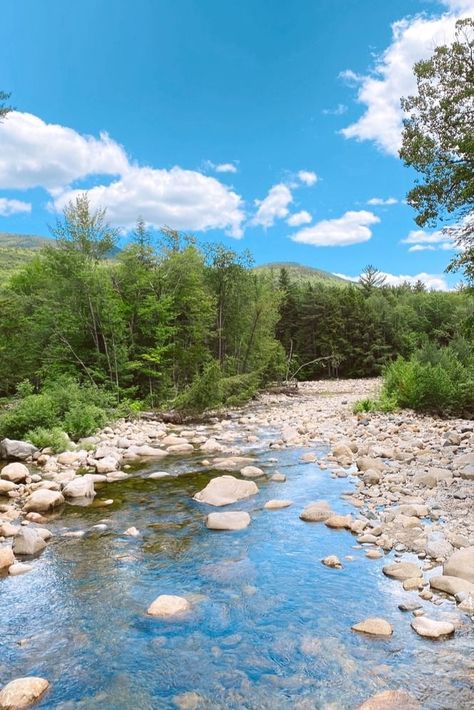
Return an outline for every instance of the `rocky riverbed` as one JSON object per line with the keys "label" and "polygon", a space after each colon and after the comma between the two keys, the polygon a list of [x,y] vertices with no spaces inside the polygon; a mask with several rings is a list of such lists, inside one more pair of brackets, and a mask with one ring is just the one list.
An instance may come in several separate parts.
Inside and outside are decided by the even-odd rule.
{"label": "rocky riverbed", "polygon": [[[23,443],[3,441],[3,453],[12,459],[0,471],[0,574],[19,577],[41,567],[42,554],[58,536],[80,539],[91,531],[61,526],[62,519],[69,520],[68,511],[82,506],[105,511],[114,506],[114,488],[143,474],[143,464],[153,467],[145,476],[158,482],[195,471],[213,471],[210,481],[192,494],[209,530],[241,532],[253,524],[253,512],[245,507],[268,482],[279,484],[280,497],[268,497],[263,506],[268,515],[294,515],[300,524],[352,532],[352,546],[366,557],[367,570],[381,559],[380,578],[408,593],[400,607],[411,616],[412,633],[428,639],[443,640],[472,633],[474,614],[474,422],[436,419],[409,413],[352,415],[352,403],[375,392],[380,384],[373,380],[305,383],[296,396],[264,395],[243,409],[205,424],[176,426],[149,419],[121,421],[59,455],[35,451]],[[297,504],[285,495],[285,476],[276,466],[280,452],[298,450],[299,466],[327,471],[328,495],[315,500],[309,496]],[[30,677],[12,679],[0,693],[0,707],[23,707],[47,693],[49,679]],[[161,594],[142,610],[155,617],[186,616],[193,604],[176,589],[173,594]],[[364,708],[421,707],[408,688],[395,688],[377,699],[377,693]],[[354,633],[379,639],[394,634],[394,624],[377,616],[354,619]],[[335,574],[342,574],[352,555],[326,554],[320,561]],[[343,513],[329,502],[331,484],[339,491],[347,478],[347,490],[340,491]],[[132,525],[120,534],[138,540],[143,531]],[[201,700],[187,696],[179,707],[203,707]],[[351,707],[343,702],[330,707]],[[107,529],[106,522],[92,527]],[[464,692],[462,702],[470,701]]]}

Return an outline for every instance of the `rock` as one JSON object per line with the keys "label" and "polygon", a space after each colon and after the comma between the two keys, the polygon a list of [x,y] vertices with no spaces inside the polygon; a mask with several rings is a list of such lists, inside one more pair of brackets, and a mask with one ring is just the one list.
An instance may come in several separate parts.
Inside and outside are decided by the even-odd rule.
{"label": "rock", "polygon": [[331,568],[340,569],[342,568],[342,564],[337,556],[333,555],[331,555],[322,559],[321,562],[326,566]]}
{"label": "rock", "polygon": [[425,546],[425,550],[426,554],[435,559],[445,559],[451,555],[453,551],[452,545],[445,539],[443,534],[436,532],[428,535],[427,542]]}
{"label": "rock", "polygon": [[422,571],[416,564],[408,562],[402,562],[398,563],[392,563],[384,566],[382,570],[385,575],[392,578],[402,581],[412,578],[422,577]]}
{"label": "rock", "polygon": [[352,523],[352,519],[350,515],[343,516],[341,515],[336,515],[334,514],[325,520],[325,525],[330,528],[337,529],[350,529]]}
{"label": "rock", "polygon": [[474,614],[474,595],[470,594],[472,595],[467,596],[458,606],[458,609],[462,611],[470,614]]}
{"label": "rock", "polygon": [[156,617],[167,618],[182,614],[188,611],[191,607],[190,603],[183,597],[172,595],[161,595],[156,598],[148,608],[147,614]]}
{"label": "rock", "polygon": [[257,467],[253,466],[245,466],[239,471],[244,478],[248,478],[252,479],[260,477],[265,475],[265,472],[261,469]]}
{"label": "rock", "polygon": [[229,475],[224,475],[211,480],[203,490],[195,494],[194,500],[214,506],[222,506],[231,504],[243,499],[250,497],[256,494],[259,490],[254,481],[241,480]]}
{"label": "rock", "polygon": [[444,564],[443,569],[443,574],[449,576],[457,577],[474,583],[474,545],[457,550]]}
{"label": "rock", "polygon": [[169,455],[168,451],[156,447],[148,446],[150,445],[133,445],[128,448],[124,455],[125,458],[132,458],[136,457],[149,458],[161,458],[165,457]]}
{"label": "rock", "polygon": [[189,454],[194,452],[194,446],[189,443],[180,443],[182,444],[177,444],[169,446],[167,448],[168,453],[174,455],[182,455]]}
{"label": "rock", "polygon": [[40,535],[35,528],[30,527],[22,527],[14,539],[13,546],[14,555],[20,556],[24,555],[29,556],[35,555],[42,551],[46,547],[46,543],[41,535]]}
{"label": "rock", "polygon": [[301,520],[308,522],[324,522],[333,515],[333,511],[330,510],[329,504],[325,501],[317,501],[306,506],[299,516]]}
{"label": "rock", "polygon": [[7,465],[1,470],[0,474],[0,478],[15,483],[20,483],[24,482],[29,475],[29,469],[22,463],[15,462]]}
{"label": "rock", "polygon": [[106,481],[109,483],[124,480],[128,478],[128,474],[122,471],[113,471],[107,474],[106,475]]}
{"label": "rock", "polygon": [[0,546],[0,570],[4,570],[11,566],[15,563],[15,559],[12,547],[8,546]]}
{"label": "rock", "polygon": [[152,472],[148,477],[148,478],[153,480],[157,480],[162,478],[171,477],[171,476],[172,475],[167,472]]}
{"label": "rock", "polygon": [[24,460],[34,455],[39,450],[34,446],[28,442],[27,442],[5,438],[0,443],[0,459],[11,460]]}
{"label": "rock", "polygon": [[366,701],[355,710],[421,710],[422,707],[415,698],[405,691],[401,690],[387,690],[373,696]]}
{"label": "rock", "polygon": [[347,445],[343,444],[339,444],[334,447],[332,451],[332,455],[335,460],[341,465],[346,466],[351,466],[353,458],[353,453],[351,449]]}
{"label": "rock", "polygon": [[474,464],[467,464],[460,472],[460,476],[463,480],[467,480],[474,481]]}
{"label": "rock", "polygon": [[428,488],[435,488],[441,481],[450,482],[452,479],[452,472],[446,469],[436,468],[432,468],[426,473],[419,473],[414,476],[413,483],[416,486],[424,486]]}
{"label": "rock", "polygon": [[420,616],[411,620],[411,625],[418,635],[428,638],[431,638],[435,639],[452,634],[455,630],[454,624],[450,622],[445,622],[432,620],[424,616]]}
{"label": "rock", "polygon": [[359,471],[364,471],[373,470],[383,472],[385,468],[385,464],[381,459],[377,459],[366,456],[361,456],[356,459],[356,465]]}
{"label": "rock", "polygon": [[246,512],[240,511],[230,511],[232,512],[210,513],[206,519],[206,525],[208,529],[232,531],[240,530],[248,527],[251,521],[250,515]]}
{"label": "rock", "polygon": [[135,527],[133,526],[125,530],[123,534],[127,536],[136,537],[138,537],[140,534],[139,530]]}
{"label": "rock", "polygon": [[273,499],[266,502],[264,506],[265,509],[276,510],[286,508],[292,506],[293,502],[289,500],[277,499]]}
{"label": "rock", "polygon": [[72,466],[78,462],[81,457],[81,453],[77,451],[65,451],[58,455],[57,460],[58,463],[65,466]]}
{"label": "rock", "polygon": [[279,482],[284,482],[286,481],[286,477],[284,474],[277,472],[270,477],[270,481]]}
{"label": "rock", "polygon": [[5,480],[0,478],[0,496],[5,495],[6,495],[11,491],[15,489],[16,489],[16,485],[13,481]]}
{"label": "rock", "polygon": [[40,513],[49,511],[63,504],[65,500],[62,494],[58,491],[46,489],[38,489],[31,494],[24,507],[24,511],[29,512],[31,511]]}
{"label": "rock", "polygon": [[216,439],[211,437],[204,442],[200,447],[200,451],[204,453],[215,453],[223,450],[223,446],[216,441]]}
{"label": "rock", "polygon": [[62,491],[63,495],[68,498],[93,498],[96,494],[94,487],[94,483],[90,476],[86,475],[81,476],[77,476],[64,487]]}
{"label": "rock", "polygon": [[95,466],[97,473],[101,474],[105,474],[110,473],[119,469],[120,463],[120,459],[115,456],[109,455],[104,457],[97,460]]}
{"label": "rock", "polygon": [[300,456],[300,460],[303,462],[308,463],[312,463],[317,461],[317,458],[315,454],[311,452],[306,452]]}
{"label": "rock", "polygon": [[474,593],[474,583],[468,581],[459,577],[445,575],[432,577],[430,580],[430,584],[431,588],[444,592],[453,596],[461,592]]}
{"label": "rock", "polygon": [[30,676],[16,679],[7,684],[0,692],[0,708],[3,710],[20,710],[28,707],[37,701],[42,697],[49,687],[49,682],[43,678]]}
{"label": "rock", "polygon": [[5,522],[0,525],[0,536],[6,537],[13,537],[19,532],[20,528],[18,525],[13,525],[9,522]]}
{"label": "rock", "polygon": [[413,578],[409,578],[403,581],[402,586],[405,591],[409,591],[416,590],[422,588],[423,584],[423,577],[415,577]]}
{"label": "rock", "polygon": [[405,602],[407,603],[402,603],[398,605],[398,607],[401,611],[406,612],[412,612],[421,608],[421,604],[417,602]]}
{"label": "rock", "polygon": [[365,557],[369,558],[370,559],[378,559],[383,557],[383,553],[379,550],[370,550],[365,553]]}
{"label": "rock", "polygon": [[186,692],[181,694],[173,696],[173,702],[179,710],[196,710],[200,707],[202,707],[203,698],[198,693],[194,692]]}
{"label": "rock", "polygon": [[393,634],[393,628],[387,621],[381,618],[369,618],[352,626],[351,628],[356,631],[370,635],[389,636]]}
{"label": "rock", "polygon": [[363,474],[362,478],[363,482],[367,485],[372,485],[380,483],[381,477],[380,473],[377,470],[369,469]]}
{"label": "rock", "polygon": [[10,566],[7,573],[11,576],[16,576],[24,574],[30,572],[33,568],[32,566],[24,563],[18,562]]}

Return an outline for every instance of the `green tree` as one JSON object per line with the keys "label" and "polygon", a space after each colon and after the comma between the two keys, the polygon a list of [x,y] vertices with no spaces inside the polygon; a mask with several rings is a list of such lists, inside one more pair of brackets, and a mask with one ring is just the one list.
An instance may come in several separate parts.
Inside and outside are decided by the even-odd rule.
{"label": "green tree", "polygon": [[10,97],[10,94],[2,91],[0,91],[0,123],[13,108],[7,104]]}
{"label": "green tree", "polygon": [[385,284],[386,278],[381,272],[372,265],[367,265],[361,273],[359,278],[359,282],[363,290],[366,295],[370,295],[374,289],[380,288]]}

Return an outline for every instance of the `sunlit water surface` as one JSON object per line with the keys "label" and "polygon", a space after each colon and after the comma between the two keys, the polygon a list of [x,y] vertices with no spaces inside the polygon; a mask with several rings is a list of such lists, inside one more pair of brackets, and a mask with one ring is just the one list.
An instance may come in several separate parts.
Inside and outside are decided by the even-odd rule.
{"label": "sunlit water surface", "polygon": [[[145,478],[157,466],[140,470],[134,478],[102,488],[96,499],[114,498],[114,504],[108,508],[68,506],[63,515],[47,524],[56,536],[28,575],[0,579],[0,686],[16,677],[33,674],[48,678],[52,689],[36,707],[66,710],[141,710],[175,708],[184,693],[197,693],[205,710],[348,709],[386,688],[407,688],[430,710],[474,708],[473,677],[473,637],[468,618],[454,638],[437,642],[420,639],[410,628],[411,615],[397,609],[398,602],[419,598],[380,573],[385,560],[367,560],[351,534],[300,521],[299,513],[307,502],[325,497],[338,512],[351,511],[340,495],[354,487],[350,479],[331,479],[328,472],[299,461],[300,449],[271,452],[279,461],[268,465],[268,451],[255,459],[271,473],[277,470],[286,473],[287,483],[259,481],[259,495],[225,509],[249,510],[253,520],[249,528],[239,532],[208,532],[203,518],[211,509],[191,499],[216,472],[202,470],[199,459],[167,460],[158,467],[180,476],[153,481]],[[166,621],[146,616],[147,606],[160,594],[180,594],[192,600],[192,612],[180,620]],[[387,640],[366,637],[351,631],[351,625],[369,616],[382,616],[394,624],[394,635]],[[289,498],[295,502],[289,509],[268,511],[262,505],[271,498]],[[431,617],[439,618],[455,608],[448,600],[438,607],[423,602]],[[342,570],[326,569],[319,560],[330,553],[338,555],[344,566]],[[87,530],[83,538],[63,537],[65,530]],[[122,535],[131,525],[141,530],[139,539]],[[92,525],[105,523],[108,529],[91,531]]]}

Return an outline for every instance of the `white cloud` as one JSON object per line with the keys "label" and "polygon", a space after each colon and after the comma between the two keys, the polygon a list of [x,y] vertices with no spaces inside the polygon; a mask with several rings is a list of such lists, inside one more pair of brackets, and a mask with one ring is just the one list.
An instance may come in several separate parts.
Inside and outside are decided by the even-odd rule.
{"label": "white cloud", "polygon": [[311,171],[304,170],[300,170],[297,175],[299,180],[304,184],[308,186],[312,186],[318,181],[318,177],[315,172]]}
{"label": "white cloud", "polygon": [[[244,218],[241,197],[225,186],[216,179],[194,171],[174,167],[170,170],[141,167],[131,167],[117,180],[108,185],[100,185],[87,190],[92,207],[105,206],[107,209],[107,218],[112,224],[126,228],[133,227],[139,214],[150,225],[157,227],[165,225],[182,230],[204,231],[210,229],[225,229],[229,235],[237,238],[242,236],[241,224]],[[59,211],[82,190],[67,189],[54,199],[54,208]]]}
{"label": "white cloud", "polygon": [[8,119],[0,124],[0,188],[23,189],[42,187],[51,191],[69,184],[75,180],[92,175],[119,175],[129,167],[128,158],[123,148],[103,132],[98,139],[90,136],[83,136],[72,129],[59,125],[46,123],[34,115],[15,111],[9,114]]}
{"label": "white cloud", "polygon": [[407,250],[410,252],[424,251],[428,250],[432,251],[437,250],[450,250],[455,248],[453,241],[449,234],[442,230],[438,230],[429,234],[423,230],[412,230],[405,239],[401,240],[401,243],[413,245]]}
{"label": "white cloud", "polygon": [[348,211],[342,217],[334,219],[323,220],[310,227],[305,228],[290,237],[293,241],[317,246],[345,246],[368,241],[372,236],[370,225],[380,222],[380,219],[370,211],[360,210],[362,211]]}
{"label": "white cloud", "polygon": [[[425,285],[427,289],[432,290],[448,291],[449,287],[445,279],[442,275],[430,274],[424,272],[414,275],[396,275],[385,272],[380,272],[381,275],[385,277],[385,284],[392,286],[399,286],[407,283],[413,285],[420,281]],[[336,275],[349,281],[356,282],[359,280],[359,276],[350,276],[338,273]]]}
{"label": "white cloud", "polygon": [[223,163],[215,166],[215,171],[218,173],[237,173],[237,168],[235,164],[233,163]]}
{"label": "white cloud", "polygon": [[[165,225],[178,229],[202,231],[210,229],[223,229],[232,237],[242,237],[243,203],[241,197],[214,177],[176,166],[168,170],[139,166],[131,163],[123,147],[103,133],[97,138],[83,135],[61,125],[49,124],[32,114],[12,112],[0,126],[0,187],[22,189],[42,187],[54,198],[51,204],[54,210],[61,210],[79,191],[73,188],[75,181],[94,176],[113,178],[111,184],[100,184],[88,190],[91,205],[107,207],[109,220],[115,225],[127,229],[135,223],[138,214],[151,225],[158,227]],[[229,170],[230,163],[214,167],[222,172]]]}
{"label": "white cloud", "polygon": [[322,113],[325,115],[332,115],[336,116],[345,114],[346,113],[348,109],[347,105],[340,103],[333,109],[323,109]]}
{"label": "white cloud", "polygon": [[32,208],[31,204],[20,200],[12,199],[0,198],[0,216],[8,216],[19,213],[30,213]]}
{"label": "white cloud", "polygon": [[381,198],[373,197],[375,198],[370,198],[367,202],[368,205],[375,206],[388,206],[393,205],[398,203],[398,199],[391,197],[384,199],[385,198]]}
{"label": "white cloud", "polygon": [[289,213],[288,205],[292,203],[293,199],[292,193],[288,186],[283,183],[279,183],[271,187],[266,197],[262,200],[255,200],[255,204],[258,208],[256,213],[252,219],[251,224],[267,228],[273,225],[277,219],[284,219]]}
{"label": "white cloud", "polygon": [[445,0],[448,12],[436,18],[419,15],[402,19],[392,24],[392,43],[379,57],[371,73],[365,76],[360,76],[348,69],[340,76],[358,87],[357,98],[358,102],[367,106],[364,114],[354,123],[340,131],[347,138],[354,138],[360,141],[373,140],[382,151],[392,155],[397,155],[401,143],[402,115],[400,104],[400,97],[412,94],[416,91],[416,84],[413,74],[413,66],[415,62],[432,54],[435,47],[452,41],[454,34],[454,26],[457,18],[474,13],[474,0]]}
{"label": "white cloud", "polygon": [[300,226],[304,224],[308,224],[312,221],[312,217],[310,213],[305,210],[300,211],[289,216],[287,220],[286,220],[288,225],[294,227]]}

